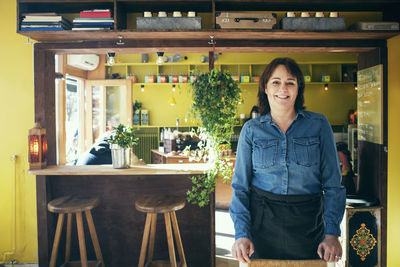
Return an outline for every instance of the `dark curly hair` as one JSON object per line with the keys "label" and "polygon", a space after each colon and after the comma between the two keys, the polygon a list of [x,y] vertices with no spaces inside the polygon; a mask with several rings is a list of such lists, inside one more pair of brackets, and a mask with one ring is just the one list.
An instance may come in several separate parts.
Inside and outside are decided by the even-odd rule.
{"label": "dark curly hair", "polygon": [[279,65],[283,65],[289,73],[297,78],[298,89],[298,93],[296,98],[294,107],[296,111],[301,109],[305,109],[304,104],[304,95],[305,83],[303,74],[298,64],[293,59],[285,57],[286,58],[277,58],[272,61],[266,68],[263,73],[260,79],[259,85],[258,96],[258,105],[260,109],[260,114],[264,115],[270,112],[270,107],[267,96],[265,92],[265,88],[272,74]]}

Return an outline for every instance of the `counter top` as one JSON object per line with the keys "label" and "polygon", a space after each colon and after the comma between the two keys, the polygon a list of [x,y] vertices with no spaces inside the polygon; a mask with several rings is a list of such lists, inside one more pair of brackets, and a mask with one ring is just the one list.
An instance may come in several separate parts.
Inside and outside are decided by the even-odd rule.
{"label": "counter top", "polygon": [[209,164],[199,163],[193,164],[153,164],[133,166],[127,169],[115,169],[110,165],[95,165],[73,166],[55,166],[57,165],[48,166],[44,169],[36,170],[29,170],[27,174],[38,175],[162,175],[181,174],[188,175],[203,174],[208,168]]}

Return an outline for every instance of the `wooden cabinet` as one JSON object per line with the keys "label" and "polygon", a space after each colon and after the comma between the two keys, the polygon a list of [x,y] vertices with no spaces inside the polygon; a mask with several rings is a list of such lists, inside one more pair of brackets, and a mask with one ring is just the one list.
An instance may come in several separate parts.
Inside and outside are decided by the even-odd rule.
{"label": "wooden cabinet", "polygon": [[342,237],[340,239],[343,250],[343,256],[337,266],[360,267],[367,266],[381,266],[382,251],[381,250],[382,246],[381,219],[381,213],[382,207],[377,206],[371,207],[355,207],[347,206],[343,220],[341,224]]}
{"label": "wooden cabinet", "polygon": [[[286,11],[299,11],[319,10],[333,11],[359,10],[368,16],[367,11],[382,12],[384,21],[398,21],[399,16],[392,11],[399,9],[399,2],[387,0],[377,1],[369,1],[367,5],[362,1],[346,1],[337,6],[337,2],[332,0],[316,3],[311,7],[300,1],[295,2],[287,0],[283,1],[256,1],[244,0],[240,1],[230,0],[203,0],[183,1],[175,0],[171,1],[163,0],[156,1],[138,0],[83,0],[79,1],[73,0],[17,0],[17,31],[22,34],[41,41],[66,40],[70,41],[93,40],[116,40],[120,39],[127,40],[156,39],[161,40],[208,40],[212,34],[218,39],[237,40],[288,40],[327,40],[350,39],[354,40],[367,39],[386,39],[398,34],[397,32],[304,32],[300,31],[295,33],[283,30],[221,30],[215,28],[215,13],[221,11],[272,11],[278,14],[278,19],[284,16]],[[114,18],[114,30],[90,31],[20,31],[20,22],[24,13],[43,12],[54,12],[64,16],[71,21],[78,16],[79,12],[86,9],[110,9]],[[176,10],[185,12],[196,11],[198,15],[202,17],[202,30],[190,31],[136,31],[136,17],[141,16],[145,10],[155,13],[161,10],[171,13]],[[355,15],[346,13],[346,17],[360,18],[360,11]]]}

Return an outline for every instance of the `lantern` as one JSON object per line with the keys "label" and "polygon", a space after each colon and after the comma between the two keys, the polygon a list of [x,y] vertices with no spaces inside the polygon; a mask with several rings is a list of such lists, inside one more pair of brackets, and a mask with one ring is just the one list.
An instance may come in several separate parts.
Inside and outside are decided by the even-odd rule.
{"label": "lantern", "polygon": [[35,127],[29,130],[29,134],[28,138],[29,146],[28,156],[29,162],[29,166],[31,170],[44,168],[47,164],[47,143],[46,130],[45,128],[41,128],[40,123],[35,123]]}

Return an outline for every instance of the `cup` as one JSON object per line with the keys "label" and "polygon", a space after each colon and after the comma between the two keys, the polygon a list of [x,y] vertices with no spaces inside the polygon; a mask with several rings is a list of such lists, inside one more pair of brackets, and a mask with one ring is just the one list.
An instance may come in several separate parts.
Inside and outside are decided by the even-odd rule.
{"label": "cup", "polygon": [[148,11],[145,11],[144,13],[144,17],[152,17],[152,13]]}
{"label": "cup", "polygon": [[330,12],[329,15],[329,17],[338,17],[338,12]]}
{"label": "cup", "polygon": [[189,17],[195,17],[196,16],[196,12],[192,11],[189,11],[187,15]]}
{"label": "cup", "polygon": [[322,12],[316,12],[315,17],[324,17],[324,13]]}
{"label": "cup", "polygon": [[173,13],[173,17],[182,17],[182,15],[180,11],[174,11]]}
{"label": "cup", "polygon": [[310,16],[309,12],[301,12],[301,17],[310,17]]}
{"label": "cup", "polygon": [[164,11],[159,11],[158,13],[158,17],[167,17],[167,13]]}
{"label": "cup", "polygon": [[286,15],[286,17],[296,17],[295,12],[287,12]]}

